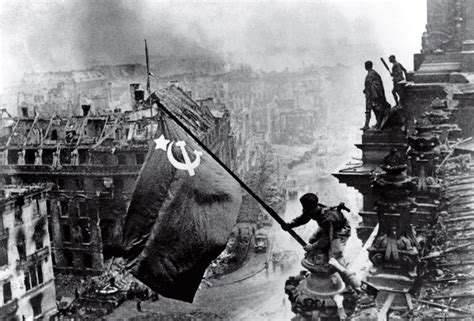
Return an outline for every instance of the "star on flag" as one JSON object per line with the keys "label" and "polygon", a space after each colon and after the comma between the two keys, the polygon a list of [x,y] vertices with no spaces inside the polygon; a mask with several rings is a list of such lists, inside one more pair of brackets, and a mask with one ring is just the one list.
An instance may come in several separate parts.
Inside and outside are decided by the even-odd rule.
{"label": "star on flag", "polygon": [[167,146],[170,141],[171,140],[167,140],[162,134],[159,138],[154,140],[155,144],[155,150],[158,149],[163,149],[161,150],[165,151],[167,150]]}

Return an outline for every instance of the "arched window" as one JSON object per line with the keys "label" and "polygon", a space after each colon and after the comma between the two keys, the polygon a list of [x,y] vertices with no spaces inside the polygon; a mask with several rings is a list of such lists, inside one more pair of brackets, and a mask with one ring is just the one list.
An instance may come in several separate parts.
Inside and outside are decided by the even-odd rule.
{"label": "arched window", "polygon": [[69,267],[73,267],[73,253],[67,250],[65,250],[64,253],[64,257],[66,266]]}
{"label": "arched window", "polygon": [[92,255],[86,253],[84,254],[83,255],[83,264],[85,268],[93,268],[93,262]]}
{"label": "arched window", "polygon": [[117,157],[119,166],[120,165],[126,165],[127,163],[126,159],[126,155],[122,154],[118,154]]}
{"label": "arched window", "polygon": [[20,260],[26,260],[26,251],[25,236],[23,231],[21,230],[18,231],[16,242],[17,240],[17,249]]}
{"label": "arched window", "polygon": [[91,240],[90,228],[89,228],[88,224],[81,224],[80,229],[81,230],[82,242],[84,244],[89,244]]}

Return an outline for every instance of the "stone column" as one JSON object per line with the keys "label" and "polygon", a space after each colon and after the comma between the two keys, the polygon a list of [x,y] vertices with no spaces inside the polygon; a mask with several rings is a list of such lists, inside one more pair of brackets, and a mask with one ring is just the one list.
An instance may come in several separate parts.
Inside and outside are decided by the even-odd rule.
{"label": "stone column", "polygon": [[440,142],[438,138],[439,133],[435,133],[435,126],[431,124],[430,120],[425,116],[419,121],[415,125],[416,132],[407,139],[410,147],[408,154],[411,175],[415,176],[416,186],[416,199],[417,205],[416,214],[413,223],[420,236],[428,231],[430,226],[436,219],[436,210],[439,205],[442,191],[442,185],[436,177],[436,166],[440,161]]}
{"label": "stone column", "polygon": [[440,143],[438,137],[433,133],[434,127],[428,118],[424,117],[415,124],[415,133],[408,138],[410,149],[408,153],[411,169],[411,174],[417,177],[417,197],[424,197],[428,201],[431,196],[429,188],[434,185],[435,167],[439,160],[440,151],[439,148]]}
{"label": "stone column", "polygon": [[465,3],[470,1],[458,0],[428,0],[427,5],[427,21],[426,32],[424,36],[423,51],[427,53],[436,52],[434,53],[445,52],[459,52],[462,48],[465,35]]}
{"label": "stone column", "polygon": [[465,32],[465,38],[463,44],[463,50],[466,51],[472,51],[474,48],[474,3],[473,1],[465,0],[464,3],[464,10]]}
{"label": "stone column", "polygon": [[458,121],[454,119],[454,113],[458,110],[454,108],[448,108],[447,100],[443,99],[435,98],[431,103],[428,110],[421,116],[427,118],[432,125],[433,125],[432,132],[439,137],[440,144],[446,144],[448,139],[451,140],[455,140],[461,137],[461,129],[456,122]]}
{"label": "stone column", "polygon": [[357,299],[356,293],[348,286],[361,287],[354,275],[348,271],[333,258],[329,261],[329,253],[320,249],[316,249],[307,253],[302,261],[302,266],[308,270],[301,271],[299,275],[289,278],[285,284],[285,291],[291,303],[292,310],[296,315],[292,320],[296,321],[311,320],[319,320],[320,317],[322,320],[345,319],[347,315],[351,315],[354,311]]}
{"label": "stone column", "polygon": [[384,303],[387,295],[395,297],[392,306],[406,307],[409,299],[408,292],[412,287],[416,273],[416,268],[419,262],[418,244],[412,227],[413,211],[415,204],[413,194],[416,186],[412,178],[406,175],[407,164],[404,158],[397,150],[392,150],[388,156],[382,161],[381,167],[384,173],[375,178],[372,188],[379,197],[376,206],[379,228],[378,233],[372,245],[368,250],[370,259],[373,265],[367,280],[382,292],[376,299],[381,300],[380,304]]}

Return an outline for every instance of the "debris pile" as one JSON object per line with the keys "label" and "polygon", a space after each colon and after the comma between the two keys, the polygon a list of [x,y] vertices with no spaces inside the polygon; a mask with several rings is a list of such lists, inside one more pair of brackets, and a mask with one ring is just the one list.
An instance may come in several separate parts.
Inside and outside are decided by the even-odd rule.
{"label": "debris pile", "polygon": [[[470,155],[462,155],[455,158],[449,171],[443,171],[446,188],[446,196],[449,201],[444,210],[438,213],[438,220],[432,230],[423,260],[425,265],[423,283],[417,300],[418,304],[412,316],[428,318],[455,318],[468,319],[474,316],[474,269],[474,260],[472,260],[474,249],[474,193],[474,167],[469,163]],[[452,163],[446,162],[447,166]]]}
{"label": "debris pile", "polygon": [[147,291],[148,287],[139,281],[131,274],[126,270],[125,266],[125,262],[123,258],[114,258],[106,263],[108,267],[106,271],[102,274],[98,276],[91,278],[91,290],[101,290],[105,288],[110,286],[111,282],[117,288],[121,291],[126,292],[131,289],[136,290]]}
{"label": "debris pile", "polygon": [[231,235],[224,251],[213,261],[211,263],[206,272],[206,278],[216,278],[225,274],[230,273],[238,269],[244,263],[248,253],[253,234],[248,229],[239,228],[237,235],[233,234]]}

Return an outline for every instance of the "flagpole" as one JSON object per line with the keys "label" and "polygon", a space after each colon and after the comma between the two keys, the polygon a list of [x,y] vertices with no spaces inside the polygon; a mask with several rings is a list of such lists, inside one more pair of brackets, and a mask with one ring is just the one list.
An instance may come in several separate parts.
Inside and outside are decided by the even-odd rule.
{"label": "flagpole", "polygon": [[157,105],[179,126],[190,136],[197,142],[199,146],[205,150],[219,165],[225,169],[227,173],[233,177],[241,186],[244,190],[252,196],[266,211],[269,215],[279,223],[283,230],[287,231],[298,243],[304,247],[308,244],[297,234],[297,233],[287,226],[286,222],[268,205],[264,201],[244,182],[213,153],[210,149],[195,136],[178,118],[162,104],[157,100],[155,101]]}
{"label": "flagpole", "polygon": [[148,93],[149,96],[150,94],[150,79],[149,62],[149,58],[148,53],[147,42],[145,38],[145,47],[146,63],[147,81],[146,89]]}

